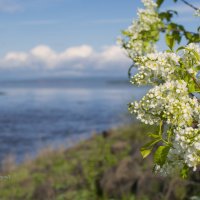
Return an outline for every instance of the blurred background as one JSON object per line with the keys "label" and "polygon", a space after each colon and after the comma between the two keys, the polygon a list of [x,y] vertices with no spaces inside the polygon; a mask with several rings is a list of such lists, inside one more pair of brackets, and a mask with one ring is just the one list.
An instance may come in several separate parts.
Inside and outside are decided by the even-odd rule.
{"label": "blurred background", "polygon": [[[157,127],[147,127],[140,124],[128,112],[128,103],[141,98],[149,88],[145,87],[135,87],[129,83],[127,72],[131,62],[116,42],[122,30],[127,28],[137,16],[137,8],[143,6],[139,0],[36,0],[0,0],[0,164],[0,199],[5,200],[126,200],[162,200],[199,199],[200,191],[200,180],[198,172],[187,182],[176,177],[168,178],[157,176],[152,172],[152,157],[143,161],[139,152],[140,147],[147,142],[146,133],[157,131]],[[178,11],[179,15],[175,17],[175,21],[186,26],[188,30],[195,31],[200,19],[193,16],[193,10],[180,1],[176,4],[171,0],[166,0],[162,9],[173,9]],[[162,35],[158,46],[158,50],[164,50],[166,46]],[[200,7],[200,0],[193,0],[194,5]]]}
{"label": "blurred background", "polygon": [[[38,150],[49,144],[55,146],[72,144],[82,138],[86,138],[94,132],[99,132],[133,120],[127,112],[127,104],[134,99],[139,98],[145,93],[146,89],[139,89],[132,86],[128,83],[127,71],[131,63],[122,50],[116,45],[116,41],[122,30],[128,27],[136,14],[136,9],[142,5],[140,1],[127,0],[126,2],[119,0],[103,0],[99,1],[85,0],[36,0],[32,1],[16,0],[0,0],[0,29],[1,33],[0,42],[0,146],[0,156],[1,160],[9,154],[14,154],[19,162],[26,154],[35,155]],[[163,8],[176,9],[180,12],[181,17],[177,17],[177,21],[187,25],[192,31],[199,18],[192,17],[192,10],[184,4],[174,5],[172,1],[167,1]],[[160,49],[164,49],[163,40],[158,45]]]}

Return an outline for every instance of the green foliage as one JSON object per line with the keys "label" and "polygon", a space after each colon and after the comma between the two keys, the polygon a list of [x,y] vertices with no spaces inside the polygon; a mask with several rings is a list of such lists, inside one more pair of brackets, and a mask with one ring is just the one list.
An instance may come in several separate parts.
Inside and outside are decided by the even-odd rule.
{"label": "green foliage", "polygon": [[158,6],[158,8],[163,4],[164,0],[157,0],[156,2]]}
{"label": "green foliage", "polygon": [[[168,10],[160,12],[159,13],[158,15],[165,25],[165,27],[159,31],[165,32],[165,37],[167,46],[171,49],[173,49],[176,41],[178,44],[181,42],[183,35],[188,42],[186,43],[196,43],[200,42],[200,38],[199,29],[200,27],[197,28],[197,33],[186,30],[186,28],[182,25],[175,23],[173,20],[174,15],[178,15],[178,12],[174,10]],[[157,0],[158,9],[159,8],[160,8],[164,2],[164,0]],[[174,2],[177,2],[177,0],[174,0]]]}
{"label": "green foliage", "polygon": [[154,146],[155,145],[159,142],[161,141],[161,137],[159,135],[151,134],[151,137],[154,137],[154,139],[143,146],[140,150],[141,154],[142,154],[143,158],[146,158],[151,152]]}
{"label": "green foliage", "polygon": [[[109,169],[117,165],[120,161],[128,156],[131,149],[130,141],[144,141],[145,137],[142,133],[147,132],[146,126],[137,125],[133,125],[114,130],[114,134],[108,138],[104,138],[102,135],[98,135],[87,141],[81,143],[75,147],[64,151],[48,151],[38,156],[38,158],[30,162],[25,163],[17,168],[16,170],[8,172],[12,178],[8,181],[0,181],[0,199],[5,200],[12,200],[10,199],[19,200],[24,199],[29,200],[44,199],[67,200],[92,200],[96,199],[101,200],[110,200],[110,198],[99,196],[97,185],[97,182],[102,175],[104,173]],[[128,144],[123,149],[116,153],[112,152],[113,145],[122,141],[126,142]],[[134,195],[128,193],[124,200],[134,200]],[[47,195],[52,194],[52,199]],[[152,131],[156,128],[155,127],[151,127]],[[112,200],[118,200],[117,198]]]}
{"label": "green foliage", "polygon": [[181,169],[181,174],[180,174],[182,178],[185,178],[183,179],[188,178],[189,172],[189,167],[186,165],[185,164],[182,170]]}
{"label": "green foliage", "polygon": [[170,22],[173,17],[173,16],[178,14],[176,11],[172,10],[168,10],[164,12],[161,12],[158,14],[161,20],[163,20],[164,22],[167,21],[165,22]]}
{"label": "green foliage", "polygon": [[[178,200],[181,194],[181,199],[189,199],[190,196],[198,195],[197,189],[194,185],[193,189],[188,188],[190,182],[185,182],[183,186],[181,187],[178,177],[163,179],[155,176],[152,180],[151,168],[153,163],[148,158],[148,163],[141,160],[139,153],[137,155],[137,145],[148,141],[146,136],[150,130],[149,136],[154,140],[159,138],[159,131],[157,127],[148,127],[143,125],[136,124],[113,130],[111,135],[105,138],[100,135],[98,135],[87,141],[85,141],[70,149],[62,151],[51,151],[44,154],[42,153],[37,159],[19,166],[13,171],[8,172],[12,177],[10,181],[0,182],[0,199],[5,200],[37,200],[43,199],[56,200],[138,200],[136,199],[145,200],[155,199],[155,195],[158,195],[159,199],[163,199],[166,195],[162,189],[167,187],[174,183],[176,187],[172,187],[173,195],[177,193],[177,198]],[[134,191],[127,192],[127,190],[124,195],[116,197],[111,197],[107,194],[103,194],[99,191],[97,183],[105,172],[108,177],[116,168],[118,168],[116,176],[119,177],[121,176],[123,181],[120,183],[126,187],[128,184],[125,180],[126,177],[133,176],[130,174],[135,174],[137,180],[140,184],[136,191],[141,193],[137,198]],[[133,161],[135,167],[132,168],[128,163],[129,171],[124,172],[120,166],[120,163],[128,157],[131,158],[136,157]],[[113,147],[116,143],[124,141],[128,145],[119,152],[115,153],[112,152]],[[189,170],[184,168],[181,175],[184,177],[189,176]],[[120,190],[119,186],[120,182],[118,180],[116,187]],[[161,150],[159,154],[165,154],[165,150]],[[159,158],[159,163],[162,163],[162,159]],[[109,179],[109,183],[115,180]]]}
{"label": "green foliage", "polygon": [[162,167],[164,164],[166,160],[168,153],[170,149],[170,146],[159,146],[154,155],[154,162],[158,165]]}
{"label": "green foliage", "polygon": [[167,33],[165,37],[167,46],[168,46],[172,51],[175,45],[175,39],[173,35],[168,34]]}

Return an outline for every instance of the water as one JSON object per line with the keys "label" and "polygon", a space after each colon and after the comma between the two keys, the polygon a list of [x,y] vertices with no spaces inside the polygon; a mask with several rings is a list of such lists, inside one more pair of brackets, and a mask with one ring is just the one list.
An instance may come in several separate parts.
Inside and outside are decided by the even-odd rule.
{"label": "water", "polygon": [[130,118],[127,111],[127,103],[135,98],[139,98],[146,91],[129,85],[123,82],[91,79],[92,80],[49,80],[27,81],[0,83],[2,95],[0,95],[0,160],[4,159],[8,154],[12,154],[16,156],[17,161],[22,161],[26,154],[33,156],[41,149],[48,145],[59,147],[61,144],[66,146],[73,142],[89,136],[94,132],[99,132],[127,122]]}

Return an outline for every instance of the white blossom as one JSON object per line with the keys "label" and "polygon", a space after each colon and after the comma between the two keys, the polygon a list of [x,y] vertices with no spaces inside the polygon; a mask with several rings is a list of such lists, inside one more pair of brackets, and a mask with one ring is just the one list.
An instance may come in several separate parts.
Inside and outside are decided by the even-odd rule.
{"label": "white blossom", "polygon": [[176,174],[182,170],[186,166],[193,169],[195,171],[200,164],[200,105],[198,99],[191,93],[196,90],[200,90],[197,79],[198,67],[200,63],[200,50],[199,45],[192,43],[183,48],[180,53],[164,52],[146,54],[146,56],[140,56],[135,59],[135,64],[138,68],[138,73],[130,79],[132,83],[138,85],[146,85],[150,84],[154,86],[141,100],[130,103],[129,108],[129,112],[136,114],[137,118],[144,123],[150,125],[159,124],[164,121],[167,127],[172,127],[172,135],[170,139],[171,140],[165,143],[170,143],[170,148],[164,164],[155,166],[155,171],[160,173],[163,175]]}
{"label": "white blossom", "polygon": [[[124,31],[125,39],[121,40],[122,47],[127,51],[128,55],[134,62],[134,66],[138,69],[138,73],[131,77],[131,83],[135,85],[151,85],[152,87],[144,97],[140,101],[136,101],[129,104],[129,111],[136,115],[137,119],[146,124],[152,125],[156,125],[160,124],[160,132],[156,139],[160,138],[159,142],[163,142],[163,150],[166,146],[166,155],[164,163],[156,162],[155,171],[165,175],[176,174],[186,167],[192,168],[195,171],[200,164],[200,107],[199,100],[195,97],[195,93],[200,93],[200,83],[198,79],[200,64],[200,48],[199,44],[192,43],[180,48],[175,52],[169,51],[157,52],[155,45],[159,38],[160,31],[164,28],[164,24],[159,17],[157,4],[152,0],[142,0],[144,7],[143,9],[138,9],[137,18],[128,29]],[[195,14],[200,16],[200,10],[198,9]]]}
{"label": "white blossom", "polygon": [[130,105],[129,109],[131,113],[135,113],[140,120],[146,124],[158,124],[159,122],[164,120],[168,124],[178,126],[183,126],[187,125],[187,126],[191,125],[193,121],[196,116],[196,110],[200,111],[200,107],[196,98],[190,98],[188,92],[187,83],[182,80],[176,81],[169,81],[164,84],[157,86],[153,88],[142,98],[140,102],[135,102]]}
{"label": "white blossom", "polygon": [[128,38],[124,40],[121,40],[121,45],[126,49],[128,54],[130,58],[135,59],[135,57],[146,54],[147,53],[156,52],[155,42],[159,39],[159,31],[163,26],[163,24],[157,13],[157,4],[152,0],[145,0],[141,1],[143,2],[145,8],[143,9],[138,9],[138,10],[137,14],[138,18],[132,22],[132,24],[128,29],[124,31],[124,35]]}

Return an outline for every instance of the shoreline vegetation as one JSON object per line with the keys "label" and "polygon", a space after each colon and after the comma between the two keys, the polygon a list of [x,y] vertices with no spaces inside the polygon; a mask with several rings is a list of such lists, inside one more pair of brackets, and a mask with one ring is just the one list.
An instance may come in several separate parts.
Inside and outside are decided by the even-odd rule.
{"label": "shoreline vegetation", "polygon": [[134,123],[129,125],[123,126],[94,135],[89,139],[83,141],[68,149],[61,148],[57,150],[49,148],[45,149],[33,160],[27,160],[23,163],[19,165],[15,165],[11,160],[4,163],[1,168],[0,179],[0,199],[3,200],[95,200],[179,200],[185,200],[189,199],[198,200],[200,195],[200,179],[199,172],[191,173],[189,180],[184,180],[176,176],[166,178],[154,174],[152,171],[153,158],[149,155],[148,159],[143,160],[139,151],[140,147],[148,141],[147,137],[147,133],[151,133],[157,131],[157,127],[148,127],[144,125]]}

